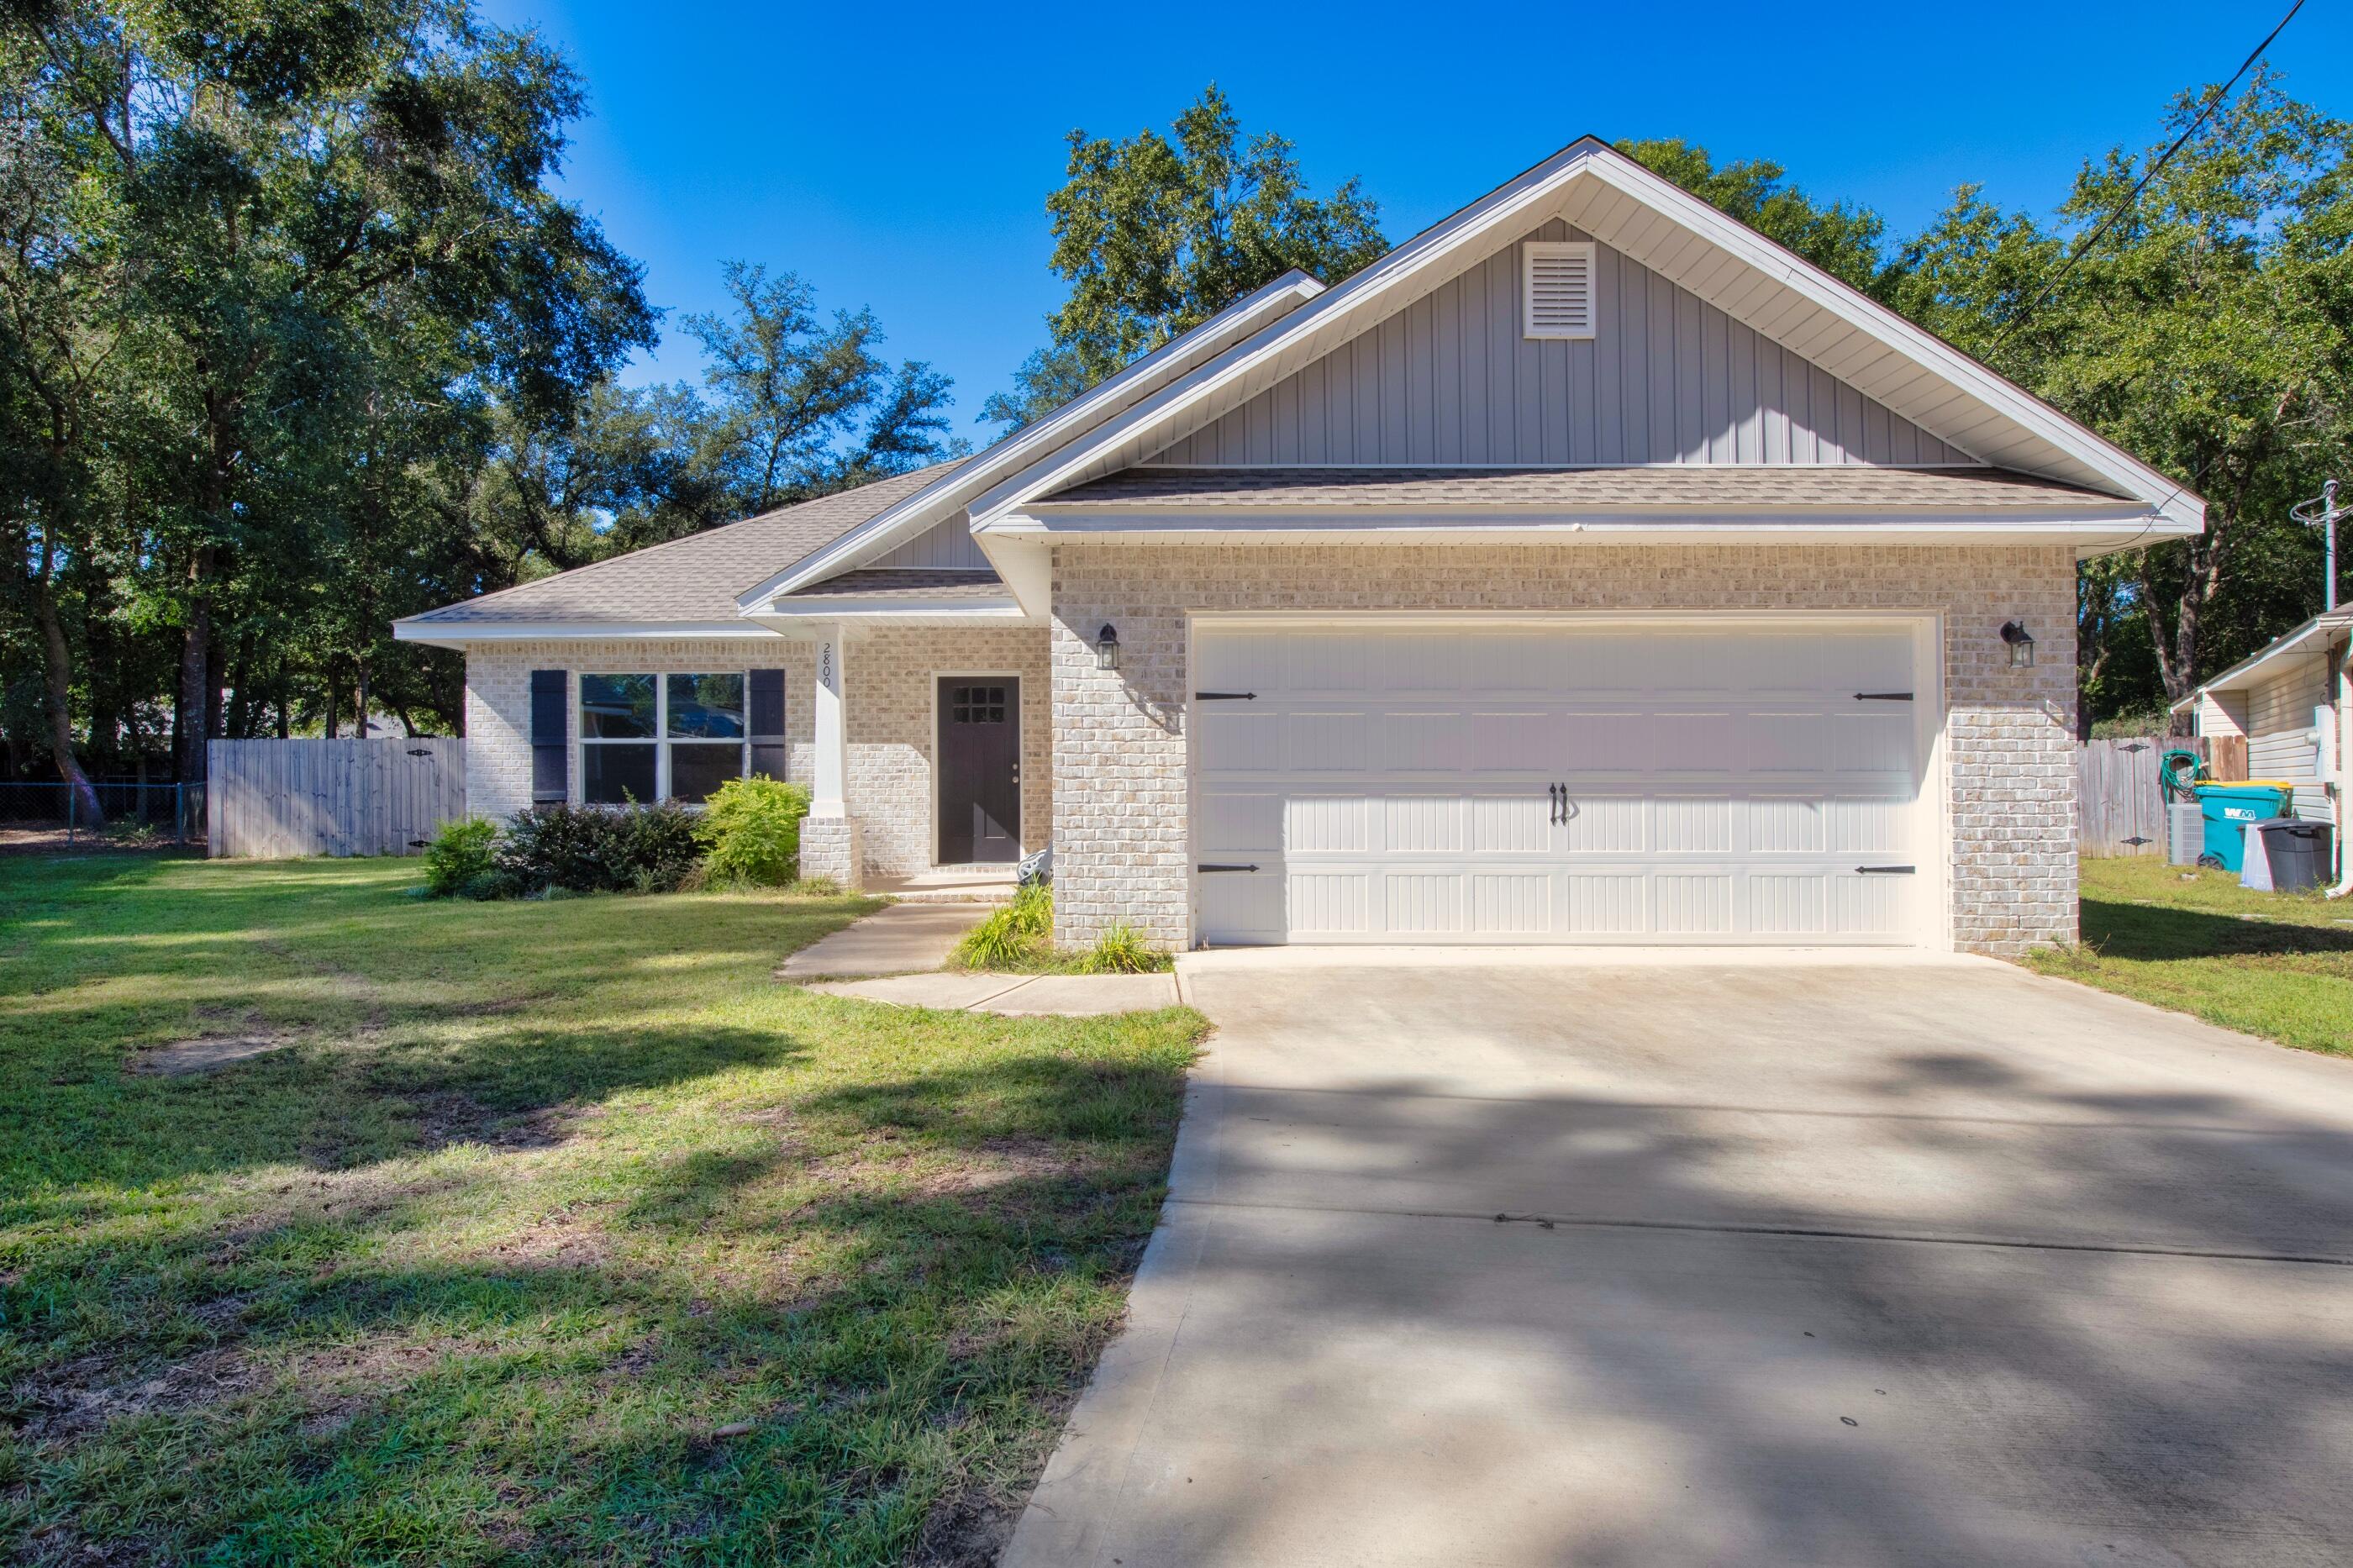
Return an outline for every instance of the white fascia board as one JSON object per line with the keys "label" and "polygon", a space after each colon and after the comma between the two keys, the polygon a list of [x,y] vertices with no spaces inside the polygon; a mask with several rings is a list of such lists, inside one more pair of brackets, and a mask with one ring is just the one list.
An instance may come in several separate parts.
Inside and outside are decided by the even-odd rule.
{"label": "white fascia board", "polygon": [[634,640],[761,637],[775,635],[758,625],[739,618],[715,622],[467,621],[442,623],[412,619],[395,621],[393,626],[395,640],[460,649],[470,645],[541,640]]}
{"label": "white fascia board", "polygon": [[2195,690],[2170,707],[2169,712],[2178,713],[2191,710],[2207,693],[2245,689],[2256,683],[2252,677],[2273,663],[2317,641],[2323,645],[2323,656],[2328,640],[2336,633],[2353,626],[2353,616],[2342,611],[2313,619],[2285,634],[2258,652],[2200,685]]}
{"label": "white fascia board", "polygon": [[1284,352],[1303,338],[1356,314],[1388,314],[1379,305],[1410,285],[1419,274],[1552,206],[1573,179],[1594,176],[1887,346],[1967,396],[2035,434],[2191,533],[2203,531],[2203,502],[2188,490],[1936,337],[1588,136],[1405,244],[1335,289],[1102,426],[1082,440],[1050,453],[970,502],[975,534],[984,537],[1006,513],[1074,479],[1091,463],[1131,438],[1142,443],[1206,401],[1216,414],[1246,400]]}
{"label": "white fascia board", "polygon": [[1294,268],[1111,377],[1047,417],[1027,426],[836,541],[776,574],[738,597],[739,607],[750,613],[778,595],[866,564],[949,516],[989,486],[1131,406],[1172,376],[1180,375],[1326,291],[1318,279]]}
{"label": "white fascia board", "polygon": [[1444,509],[1335,507],[1255,510],[1038,508],[1008,515],[991,528],[993,536],[1006,540],[1025,534],[1282,538],[1304,531],[1390,536],[1400,531],[1446,535],[1471,530],[1514,531],[1651,531],[1686,533],[1695,528],[1740,532],[1803,528],[1833,528],[1857,537],[1912,533],[1978,533],[1996,531],[2055,538],[2084,533],[2105,536],[2137,532],[2148,541],[2187,536],[2197,531],[2134,503],[2117,502],[2114,507],[2033,509],[1921,508],[1893,515],[1884,508],[1809,507],[1746,510],[1723,508],[1624,507],[1568,511],[1473,508]]}
{"label": "white fascia board", "polygon": [[1010,514],[995,526],[992,537],[1005,544],[1080,541],[1108,545],[1258,543],[1261,544],[1474,547],[1521,545],[1711,545],[1869,547],[1888,545],[2072,547],[2080,559],[2108,553],[2183,532],[2177,523],[2160,534],[2144,511],[2120,518],[2032,518],[1985,513],[1890,519],[1831,512],[1788,512],[1731,520],[1724,512],[1674,517],[1630,513],[1548,516],[1397,514],[1368,522],[1362,512],[1272,521],[1263,517],[1219,522],[1175,517],[1097,519]]}
{"label": "white fascia board", "polygon": [[1950,385],[2037,435],[2196,533],[2202,531],[2204,506],[2200,497],[1926,331],[1614,150],[1606,149],[1581,170],[1651,208],[1918,364]]}

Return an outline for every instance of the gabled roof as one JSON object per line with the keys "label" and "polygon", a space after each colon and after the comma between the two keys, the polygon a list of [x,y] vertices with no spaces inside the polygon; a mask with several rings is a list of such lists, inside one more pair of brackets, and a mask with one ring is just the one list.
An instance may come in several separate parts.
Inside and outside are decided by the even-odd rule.
{"label": "gabled roof", "polygon": [[1322,282],[1295,268],[1253,292],[1034,424],[1024,427],[804,559],[790,562],[741,593],[737,607],[747,613],[838,572],[866,564],[959,511],[988,487],[1077,439],[1324,291]]}
{"label": "gabled roof", "polygon": [[2184,488],[1904,318],[1589,136],[1402,245],[1356,275],[1079,439],[1062,445],[976,496],[969,509],[980,536],[1027,502],[1138,464],[1390,316],[1545,219],[1560,216],[1983,462],[2137,501],[2149,511],[2149,538],[2194,533],[2202,526],[2202,502]]}
{"label": "gabled roof", "polygon": [[2202,683],[2189,695],[2171,706],[2169,711],[2179,713],[2193,707],[2207,693],[2242,690],[2258,683],[2258,676],[2268,675],[2283,661],[2301,653],[2312,658],[2323,658],[2338,633],[2353,632],[2353,605],[2321,614],[2289,631],[2253,654]]}
{"label": "gabled roof", "polygon": [[960,462],[926,468],[702,531],[406,618],[395,624],[395,637],[406,641],[470,640],[488,635],[577,635],[602,626],[680,635],[763,635],[763,628],[741,619],[735,600],[744,588],[774,570],[776,562],[802,559],[964,465]]}

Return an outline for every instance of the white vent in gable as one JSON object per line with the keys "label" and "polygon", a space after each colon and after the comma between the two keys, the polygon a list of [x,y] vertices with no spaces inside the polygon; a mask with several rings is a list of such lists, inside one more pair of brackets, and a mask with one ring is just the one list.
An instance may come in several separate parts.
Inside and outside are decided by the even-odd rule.
{"label": "white vent in gable", "polygon": [[1595,247],[1591,242],[1531,241],[1523,246],[1525,335],[1531,339],[1588,339],[1596,336],[1595,275]]}

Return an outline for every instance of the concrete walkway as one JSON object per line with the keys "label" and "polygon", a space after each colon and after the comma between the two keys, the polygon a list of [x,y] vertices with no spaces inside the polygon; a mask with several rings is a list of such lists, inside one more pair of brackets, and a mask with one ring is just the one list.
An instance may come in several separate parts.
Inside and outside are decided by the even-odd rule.
{"label": "concrete walkway", "polygon": [[775,973],[778,979],[799,983],[820,979],[904,974],[939,969],[965,933],[992,911],[989,906],[979,903],[892,904],[869,915],[790,955]]}
{"label": "concrete walkway", "polygon": [[1002,1561],[1003,1568],[1606,1564],[2129,1568],[2340,1563],[2353,1536],[2353,1064],[2284,1049],[1993,963],[1288,966],[1253,959],[1185,967],[1186,997],[1219,1026],[1190,1089],[1167,1205],[1132,1293],[1129,1327],[1106,1352]]}
{"label": "concrete walkway", "polygon": [[979,1011],[1008,1016],[1092,1016],[1155,1009],[1177,1005],[1178,994],[1174,974],[1040,975],[1035,976],[969,972],[945,972],[865,981],[820,984],[809,987],[826,994],[913,1006]]}

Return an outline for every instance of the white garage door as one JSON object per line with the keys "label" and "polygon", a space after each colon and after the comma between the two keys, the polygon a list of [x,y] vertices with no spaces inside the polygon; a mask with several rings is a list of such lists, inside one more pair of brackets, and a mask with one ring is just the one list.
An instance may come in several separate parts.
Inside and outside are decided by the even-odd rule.
{"label": "white garage door", "polygon": [[1910,623],[1588,623],[1381,626],[1198,624],[1193,651],[1193,838],[1199,935],[1212,945],[1292,942],[1783,943],[1907,943],[1927,939],[1936,825],[1923,808],[1920,717],[1934,694],[1919,691]]}

